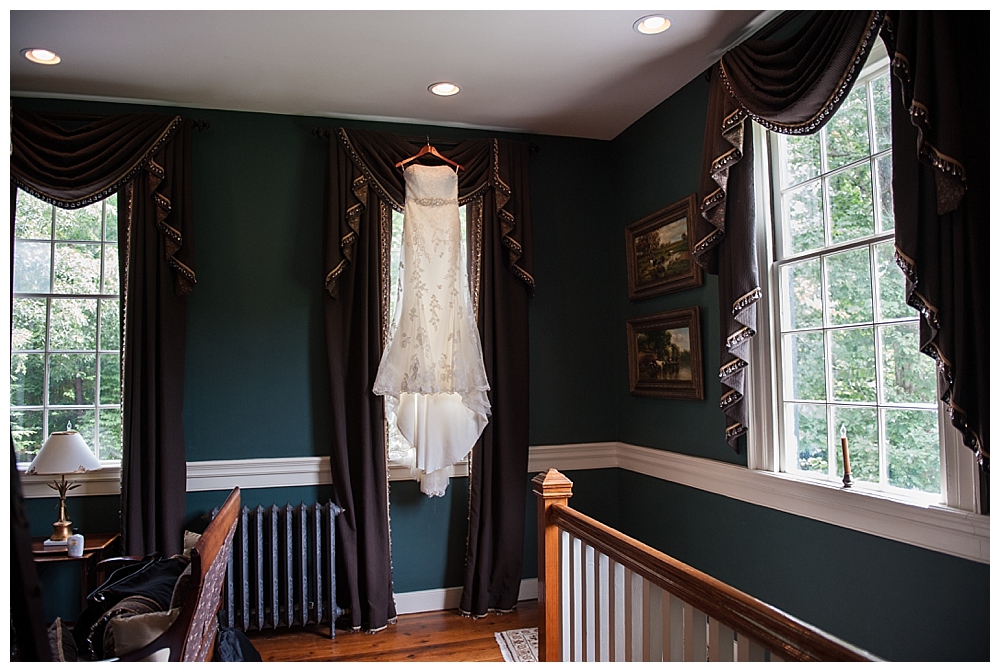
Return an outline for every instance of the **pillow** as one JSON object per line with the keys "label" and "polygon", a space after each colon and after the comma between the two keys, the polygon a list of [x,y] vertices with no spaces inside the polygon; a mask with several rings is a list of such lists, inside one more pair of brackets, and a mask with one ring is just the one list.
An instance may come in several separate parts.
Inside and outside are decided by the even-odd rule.
{"label": "pillow", "polygon": [[76,643],[68,626],[61,621],[58,616],[48,629],[48,639],[50,652],[52,661],[57,662],[76,662],[78,659]]}
{"label": "pillow", "polygon": [[200,534],[185,530],[183,542],[183,555],[190,558],[190,552],[194,545],[200,540],[202,534]]}
{"label": "pillow", "polygon": [[189,564],[176,581],[169,606],[170,609],[181,608],[197,587],[197,582],[192,575],[192,568]]}
{"label": "pillow", "polygon": [[[179,615],[180,609],[172,609],[168,611],[153,612],[141,614],[116,616],[110,620],[109,625],[114,641],[115,648],[114,655],[120,657],[133,652],[147,645],[165,632]],[[165,659],[165,650],[157,652],[145,660],[158,660]]]}

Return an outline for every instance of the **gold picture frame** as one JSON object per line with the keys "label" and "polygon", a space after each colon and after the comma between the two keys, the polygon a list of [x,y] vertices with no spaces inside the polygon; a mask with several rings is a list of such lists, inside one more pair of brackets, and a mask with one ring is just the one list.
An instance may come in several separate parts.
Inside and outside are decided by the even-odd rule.
{"label": "gold picture frame", "polygon": [[693,307],[660,313],[627,321],[627,333],[630,391],[632,395],[662,398],[704,400],[699,307]]}
{"label": "gold picture frame", "polygon": [[696,194],[691,195],[626,227],[626,248],[630,300],[637,300],[703,285],[702,270],[695,261],[693,255],[694,228],[696,213]]}

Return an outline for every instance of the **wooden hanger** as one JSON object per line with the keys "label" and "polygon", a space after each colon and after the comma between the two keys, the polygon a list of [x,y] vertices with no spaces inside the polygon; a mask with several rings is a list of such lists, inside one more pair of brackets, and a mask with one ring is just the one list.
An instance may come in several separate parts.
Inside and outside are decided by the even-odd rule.
{"label": "wooden hanger", "polygon": [[414,155],[395,164],[395,167],[400,168],[428,154],[430,154],[447,163],[455,167],[456,171],[465,169],[460,164],[441,155],[436,148],[431,145],[428,138],[425,146]]}

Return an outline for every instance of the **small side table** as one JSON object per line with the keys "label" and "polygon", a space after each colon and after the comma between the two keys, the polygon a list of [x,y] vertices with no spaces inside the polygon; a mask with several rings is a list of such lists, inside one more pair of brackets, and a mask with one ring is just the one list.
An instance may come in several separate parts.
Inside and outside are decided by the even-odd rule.
{"label": "small side table", "polygon": [[66,546],[44,547],[44,537],[32,538],[32,550],[35,563],[40,564],[68,562],[75,562],[79,563],[81,575],[81,612],[86,606],[87,595],[97,588],[96,581],[96,564],[104,559],[106,553],[114,547],[120,537],[120,533],[95,533],[84,535],[84,554],[80,557],[73,557],[68,555]]}

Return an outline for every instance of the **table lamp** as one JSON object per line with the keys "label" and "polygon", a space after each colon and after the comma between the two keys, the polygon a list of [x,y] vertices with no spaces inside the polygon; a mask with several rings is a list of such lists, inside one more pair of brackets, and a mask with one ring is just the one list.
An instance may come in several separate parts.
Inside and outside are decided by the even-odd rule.
{"label": "table lamp", "polygon": [[59,521],[53,523],[54,533],[44,544],[48,545],[65,544],[72,533],[72,523],[66,517],[66,497],[69,490],[79,487],[80,483],[68,483],[65,474],[77,474],[101,469],[102,465],[76,430],[52,432],[36,456],[27,469],[27,474],[48,475],[60,475],[62,480],[53,482],[48,485],[57,491],[60,497]]}

